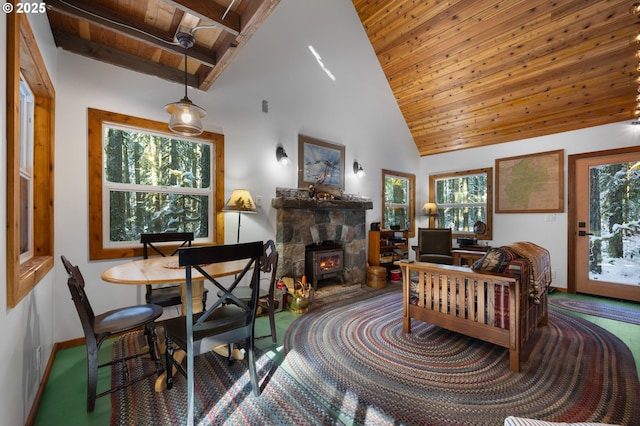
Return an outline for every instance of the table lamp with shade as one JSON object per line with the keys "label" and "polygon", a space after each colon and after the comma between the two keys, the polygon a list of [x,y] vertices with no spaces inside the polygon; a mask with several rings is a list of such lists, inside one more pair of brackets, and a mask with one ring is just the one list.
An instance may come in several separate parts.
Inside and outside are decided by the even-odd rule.
{"label": "table lamp with shade", "polygon": [[429,227],[431,227],[431,220],[432,216],[434,218],[438,216],[437,206],[436,203],[430,202],[428,202],[424,204],[422,208],[423,212],[428,218],[429,223]]}
{"label": "table lamp with shade", "polygon": [[245,189],[237,189],[234,190],[222,209],[223,212],[238,212],[237,244],[239,241],[240,235],[241,217],[242,213],[256,213],[256,206],[249,191]]}

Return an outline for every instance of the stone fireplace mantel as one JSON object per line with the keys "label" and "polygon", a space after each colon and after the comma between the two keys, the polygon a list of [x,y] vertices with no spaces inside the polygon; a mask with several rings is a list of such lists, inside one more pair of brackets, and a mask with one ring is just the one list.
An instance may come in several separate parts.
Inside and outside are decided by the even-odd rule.
{"label": "stone fireplace mantel", "polygon": [[348,284],[364,283],[366,278],[367,247],[366,242],[366,211],[373,208],[372,200],[356,196],[345,195],[340,199],[318,199],[306,197],[303,191],[292,196],[283,196],[282,191],[276,191],[276,198],[272,199],[272,206],[277,212],[276,244],[279,254],[278,275],[298,279],[305,274],[305,250],[307,246],[329,240],[337,242],[344,248],[344,282]]}
{"label": "stone fireplace mantel", "polygon": [[311,198],[290,198],[280,197],[272,199],[272,206],[276,209],[306,209],[308,210],[323,209],[354,210],[366,210],[374,208],[371,200],[322,200]]}

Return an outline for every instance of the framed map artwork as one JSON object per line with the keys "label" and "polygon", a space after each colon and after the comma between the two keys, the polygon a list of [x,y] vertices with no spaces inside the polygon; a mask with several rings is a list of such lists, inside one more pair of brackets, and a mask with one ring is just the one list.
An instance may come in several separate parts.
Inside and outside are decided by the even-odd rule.
{"label": "framed map artwork", "polygon": [[564,211],[564,149],[500,159],[495,159],[496,187],[496,213],[548,213]]}

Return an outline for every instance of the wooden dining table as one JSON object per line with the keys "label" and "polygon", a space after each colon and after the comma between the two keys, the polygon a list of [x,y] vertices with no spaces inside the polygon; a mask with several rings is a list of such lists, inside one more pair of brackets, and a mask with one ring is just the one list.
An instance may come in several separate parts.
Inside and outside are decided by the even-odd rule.
{"label": "wooden dining table", "polygon": [[[118,264],[104,271],[101,276],[103,281],[114,284],[134,285],[181,284],[182,315],[186,315],[186,287],[185,283],[186,275],[184,267],[179,267],[177,255],[170,257],[154,257],[147,259],[129,261]],[[234,275],[242,272],[247,263],[246,260],[237,260],[206,265],[202,267],[212,278],[219,278]],[[204,276],[194,268],[192,272],[192,284],[191,288],[193,313],[203,312],[203,307],[202,297],[204,289]],[[166,372],[157,378],[155,385],[156,392],[163,391],[166,387]],[[228,356],[228,346],[221,346],[213,351],[224,357]],[[174,353],[174,358],[180,363],[185,356],[185,351],[179,350]],[[243,359],[243,354],[234,347],[234,359]],[[159,352],[164,353],[164,339],[159,339],[161,347]]]}
{"label": "wooden dining table", "polygon": [[[178,257],[159,257],[123,262],[104,271],[101,277],[104,281],[115,284],[133,285],[184,284],[185,280],[185,268],[178,266]],[[203,268],[211,277],[216,278],[233,275],[240,273],[246,265],[246,261],[240,260],[205,265]],[[193,269],[192,274],[193,279],[192,292],[192,305],[194,313],[203,312],[202,296],[204,289],[204,280],[202,276],[197,270]],[[183,302],[186,296],[185,286],[181,285],[181,294]],[[185,315],[185,303],[182,303],[182,314]]]}

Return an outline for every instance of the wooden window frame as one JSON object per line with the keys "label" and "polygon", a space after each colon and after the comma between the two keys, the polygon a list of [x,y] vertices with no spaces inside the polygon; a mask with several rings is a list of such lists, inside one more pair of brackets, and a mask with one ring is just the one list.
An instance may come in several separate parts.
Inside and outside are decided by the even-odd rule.
{"label": "wooden window frame", "polygon": [[[471,230],[468,232],[462,232],[452,231],[453,236],[457,238],[463,238],[465,237],[476,238],[480,240],[493,240],[492,232],[493,230],[492,224],[493,220],[493,169],[489,167],[490,168],[485,168],[463,171],[445,173],[434,175],[429,175],[429,201],[437,204],[435,200],[435,181],[441,179],[463,177],[469,175],[487,174],[487,197],[486,208],[487,212],[486,229],[485,234],[476,234]],[[429,218],[430,225],[431,227],[431,218]]]}
{"label": "wooden window frame", "polygon": [[[30,292],[53,267],[54,237],[54,185],[55,91],[26,15],[12,13],[6,15],[7,27],[7,239],[6,243],[7,255],[7,306],[12,309]],[[33,209],[32,236],[33,256],[21,262],[20,256],[20,78],[21,72],[24,79],[34,93]]]}
{"label": "wooden window frame", "polygon": [[[97,260],[134,257],[142,256],[142,246],[111,248],[104,247],[103,216],[103,126],[105,122],[171,135],[165,122],[159,122],[112,112],[88,108],[88,161],[89,175],[88,179],[89,193],[89,260]],[[211,143],[215,152],[212,161],[212,170],[215,175],[214,187],[215,191],[213,203],[214,210],[213,217],[215,224],[215,231],[212,243],[224,244],[224,219],[222,211],[224,204],[224,135],[212,132],[203,132],[197,139]]]}
{"label": "wooden window frame", "polygon": [[415,237],[415,181],[416,179],[414,174],[410,174],[384,169],[382,169],[382,186],[381,197],[382,201],[381,220],[381,225],[384,226],[384,220],[386,207],[385,192],[386,175],[407,179],[409,183],[409,201],[408,205],[409,213],[409,238]]}

